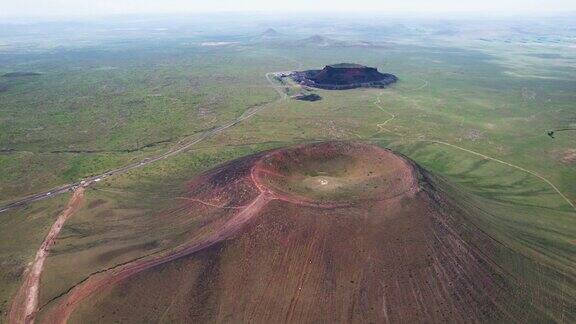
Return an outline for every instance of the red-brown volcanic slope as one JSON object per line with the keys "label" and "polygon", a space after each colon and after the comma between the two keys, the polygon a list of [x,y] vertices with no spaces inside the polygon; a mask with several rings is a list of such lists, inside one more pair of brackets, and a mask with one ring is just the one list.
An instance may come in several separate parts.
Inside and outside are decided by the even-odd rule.
{"label": "red-brown volcanic slope", "polygon": [[431,177],[410,161],[381,148],[359,143],[328,142],[266,152],[231,162],[205,174],[190,183],[187,197],[181,205],[162,215],[167,221],[184,222],[186,218],[203,220],[203,225],[191,235],[188,243],[173,250],[138,260],[92,276],[72,289],[44,312],[43,319],[47,323],[74,322],[287,322],[445,322],[511,321],[522,311],[509,293],[510,280],[492,260],[493,242],[485,234],[459,222],[462,211],[437,189]]}

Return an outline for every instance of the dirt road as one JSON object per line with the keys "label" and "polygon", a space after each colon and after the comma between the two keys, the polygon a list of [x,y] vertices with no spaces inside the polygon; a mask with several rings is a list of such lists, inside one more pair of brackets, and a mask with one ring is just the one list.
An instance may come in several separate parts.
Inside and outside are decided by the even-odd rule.
{"label": "dirt road", "polygon": [[35,257],[35,259],[27,269],[23,283],[20,289],[12,302],[8,316],[8,323],[12,324],[29,323],[33,323],[34,321],[38,305],[38,297],[40,278],[44,268],[45,261],[51,249],[55,243],[55,240],[67,219],[71,217],[78,209],[82,203],[84,192],[84,187],[78,187],[69,201],[64,211],[58,215],[57,219],[50,229]]}
{"label": "dirt road", "polygon": [[[8,315],[8,323],[14,324],[27,323],[33,323],[37,311],[40,280],[48,254],[67,219],[78,209],[82,201],[85,188],[90,185],[98,182],[107,177],[126,172],[170,157],[185,151],[191,147],[253,116],[260,111],[280,101],[288,99],[287,95],[273,82],[274,73],[266,73],[266,79],[279,95],[278,100],[267,104],[249,109],[237,118],[225,124],[202,133],[196,138],[188,142],[180,142],[177,146],[158,156],[146,159],[140,162],[130,164],[81,181],[60,186],[44,192],[29,196],[9,204],[0,208],[1,212],[36,201],[53,197],[60,194],[72,191],[74,192],[64,211],[60,214],[44,240],[33,261],[26,272],[22,286],[13,300]],[[207,241],[219,241],[223,237],[214,237]],[[253,209],[254,206],[249,206],[244,213],[238,215],[242,215]],[[267,199],[257,199],[258,205]],[[181,253],[189,253],[189,251],[181,251]],[[234,224],[233,228],[240,224]]]}
{"label": "dirt road", "polygon": [[50,323],[67,323],[69,317],[79,304],[87,298],[97,292],[145,270],[161,264],[176,260],[211,246],[233,236],[265,206],[270,201],[274,198],[262,192],[248,205],[230,219],[217,231],[194,244],[181,246],[165,254],[144,260],[135,261],[113,269],[90,276],[87,280],[76,286],[64,297],[64,300],[57,304],[54,310],[47,315],[46,321]]}
{"label": "dirt road", "polygon": [[[76,308],[89,297],[146,270],[187,256],[235,236],[272,201],[277,200],[297,205],[329,210],[342,207],[351,207],[351,202],[337,203],[326,201],[314,201],[298,196],[293,196],[279,191],[269,186],[263,177],[269,176],[267,164],[263,162],[268,157],[275,156],[278,151],[273,151],[262,156],[249,167],[249,172],[236,179],[231,179],[231,183],[246,190],[247,185],[257,190],[246,192],[253,192],[253,198],[245,205],[231,207],[216,205],[194,197],[180,197],[180,198],[218,209],[226,209],[231,210],[227,220],[215,228],[207,235],[202,230],[198,236],[183,244],[172,249],[162,251],[156,254],[133,260],[108,269],[95,272],[69,290],[60,300],[55,301],[54,307],[50,308],[44,319],[46,323],[66,323]],[[407,177],[405,187],[409,189],[403,193],[416,189],[417,183],[413,177]],[[201,178],[198,183],[213,183],[215,178]],[[218,197],[218,193],[211,192],[209,196]],[[401,164],[411,171],[409,164]],[[242,170],[234,169],[239,174],[243,174]],[[394,196],[380,199],[397,198]],[[232,189],[231,193],[238,193]],[[381,149],[381,152],[388,152]]]}

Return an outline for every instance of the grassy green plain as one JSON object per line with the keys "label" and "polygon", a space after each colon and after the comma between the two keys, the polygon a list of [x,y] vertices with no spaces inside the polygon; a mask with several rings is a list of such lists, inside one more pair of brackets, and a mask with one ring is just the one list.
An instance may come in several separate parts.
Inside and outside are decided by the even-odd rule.
{"label": "grassy green plain", "polygon": [[[203,38],[103,43],[84,47],[28,51],[11,50],[0,53],[0,75],[16,71],[34,71],[41,75],[0,79],[0,202],[7,202],[162,153],[180,142],[194,139],[200,132],[226,123],[251,108],[272,103],[256,115],[174,157],[105,180],[87,190],[85,206],[67,222],[47,262],[40,291],[40,307],[45,306],[92,273],[175,245],[186,236],[175,224],[162,224],[157,217],[176,201],[186,181],[218,164],[267,149],[320,140],[364,140],[395,150],[470,193],[461,203],[483,206],[486,216],[469,222],[502,242],[499,263],[508,271],[516,273],[532,296],[555,296],[556,304],[548,304],[543,298],[534,302],[534,307],[545,307],[555,321],[566,322],[576,318],[576,211],[566,200],[576,203],[576,133],[560,133],[552,140],[545,130],[576,126],[576,55],[573,48],[537,38],[531,41],[460,39],[406,40],[370,32],[350,35],[375,42],[386,41],[382,46],[293,46],[290,40],[279,42],[260,40],[254,31],[251,35],[229,39],[214,36],[212,40],[236,42],[217,46],[202,46]],[[52,221],[65,204],[67,196],[60,196],[0,215],[0,312],[5,313],[27,263],[31,261]],[[267,72],[314,68],[340,62],[362,63],[399,76],[400,82],[389,88],[336,91],[315,90],[323,99],[316,102],[281,100],[265,78]]]}

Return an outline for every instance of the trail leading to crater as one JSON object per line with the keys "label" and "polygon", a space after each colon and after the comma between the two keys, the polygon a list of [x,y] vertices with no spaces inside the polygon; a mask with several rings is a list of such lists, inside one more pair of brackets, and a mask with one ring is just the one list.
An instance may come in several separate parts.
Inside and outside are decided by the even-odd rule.
{"label": "trail leading to crater", "polygon": [[56,239],[67,219],[71,217],[80,207],[84,194],[84,187],[78,187],[74,192],[64,211],[59,214],[43,242],[34,259],[26,271],[23,283],[12,303],[9,311],[8,320],[9,324],[30,323],[34,323],[38,304],[38,300],[40,281],[46,259]]}

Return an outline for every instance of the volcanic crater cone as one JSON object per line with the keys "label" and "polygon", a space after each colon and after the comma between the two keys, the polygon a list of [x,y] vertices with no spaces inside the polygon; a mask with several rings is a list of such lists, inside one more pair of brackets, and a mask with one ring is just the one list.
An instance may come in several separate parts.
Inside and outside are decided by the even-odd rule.
{"label": "volcanic crater cone", "polygon": [[256,162],[253,171],[255,182],[263,192],[268,192],[276,198],[299,204],[315,205],[319,207],[351,205],[366,200],[385,200],[416,190],[416,179],[411,166],[407,161],[385,150],[372,146],[344,143],[326,143],[321,145],[302,146],[292,149],[279,150],[266,155]]}
{"label": "volcanic crater cone", "polygon": [[366,87],[384,88],[398,81],[398,79],[395,75],[387,73],[381,73],[375,68],[357,64],[345,63],[327,65],[321,70],[312,70],[292,72],[291,77],[297,82],[306,86],[329,90],[342,90]]}
{"label": "volcanic crater cone", "polygon": [[490,237],[466,223],[464,216],[473,212],[458,205],[452,189],[443,181],[429,174],[407,159],[382,148],[361,143],[325,142],[269,151],[232,161],[202,175],[188,184],[188,193],[178,205],[161,216],[165,221],[191,227],[185,242],[167,251],[139,259],[92,276],[69,291],[47,310],[44,318],[49,322],[85,322],[90,321],[109,322],[311,322],[444,322],[512,321],[515,313],[541,319],[534,308],[525,308],[519,298],[511,295],[513,281],[493,260],[496,243]]}

